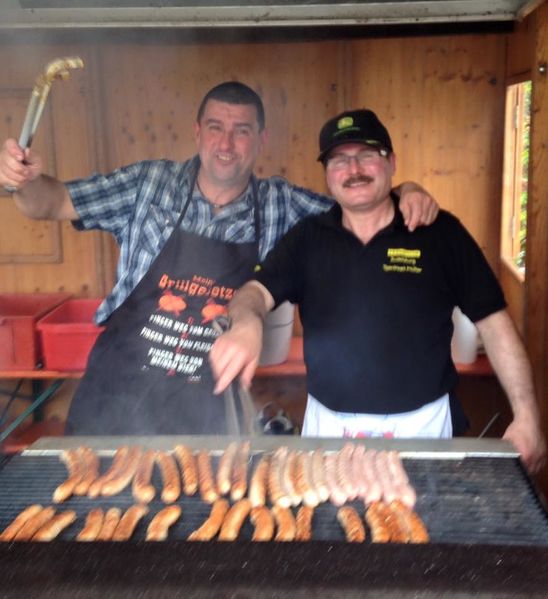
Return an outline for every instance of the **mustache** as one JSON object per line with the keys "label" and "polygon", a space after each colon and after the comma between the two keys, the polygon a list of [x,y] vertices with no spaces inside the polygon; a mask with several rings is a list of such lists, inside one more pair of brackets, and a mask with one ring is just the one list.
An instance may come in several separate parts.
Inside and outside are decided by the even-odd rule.
{"label": "mustache", "polygon": [[344,181],[343,186],[344,187],[348,187],[356,183],[363,183],[367,184],[372,183],[374,179],[372,177],[365,175],[353,175]]}

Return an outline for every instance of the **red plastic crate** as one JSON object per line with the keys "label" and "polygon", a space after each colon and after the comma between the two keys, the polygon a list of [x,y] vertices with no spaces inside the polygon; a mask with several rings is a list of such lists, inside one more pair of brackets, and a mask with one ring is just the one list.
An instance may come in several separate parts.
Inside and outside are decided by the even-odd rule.
{"label": "red plastic crate", "polygon": [[102,299],[70,299],[59,306],[37,322],[37,327],[41,335],[45,369],[51,370],[66,371],[79,370],[85,370],[89,354],[98,336],[104,328],[94,324],[93,317]]}
{"label": "red plastic crate", "polygon": [[0,370],[30,370],[36,368],[42,360],[38,333],[36,329],[36,324],[38,320],[64,301],[72,296],[68,293],[5,293],[0,295]]}

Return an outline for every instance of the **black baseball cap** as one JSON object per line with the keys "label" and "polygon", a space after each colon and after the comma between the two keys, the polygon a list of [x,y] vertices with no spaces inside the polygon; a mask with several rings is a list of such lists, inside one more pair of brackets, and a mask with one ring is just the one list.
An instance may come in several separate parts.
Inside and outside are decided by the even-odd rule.
{"label": "black baseball cap", "polygon": [[383,148],[393,152],[391,140],[387,130],[372,110],[362,109],[353,111],[346,111],[331,119],[322,127],[319,137],[320,153],[318,157],[318,161],[324,162],[329,152],[336,146],[349,143],[362,143],[369,146]]}

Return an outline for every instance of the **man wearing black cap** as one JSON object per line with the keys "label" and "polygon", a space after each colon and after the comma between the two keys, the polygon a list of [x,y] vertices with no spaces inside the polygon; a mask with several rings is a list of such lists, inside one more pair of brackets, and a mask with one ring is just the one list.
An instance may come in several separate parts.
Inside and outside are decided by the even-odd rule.
{"label": "man wearing black cap", "polygon": [[450,437],[454,433],[449,398],[458,378],[450,353],[453,307],[458,306],[476,324],[494,368],[509,398],[515,417],[503,436],[514,443],[531,473],[539,470],[545,458],[545,443],[540,431],[530,365],[522,344],[507,313],[503,293],[477,244],[455,217],[442,210],[433,226],[412,232],[406,231],[397,200],[390,192],[396,161],[389,133],[371,110],[348,111],[327,122],[320,132],[320,161],[324,164],[327,185],[337,204],[325,214],[312,216],[297,224],[268,256],[254,280],[243,287],[229,306],[233,328],[216,342],[209,356],[217,379],[216,391],[220,393],[239,372],[244,385],[250,384],[261,346],[262,322],[267,311],[286,299],[299,305],[303,326],[308,398],[302,434],[312,436]]}

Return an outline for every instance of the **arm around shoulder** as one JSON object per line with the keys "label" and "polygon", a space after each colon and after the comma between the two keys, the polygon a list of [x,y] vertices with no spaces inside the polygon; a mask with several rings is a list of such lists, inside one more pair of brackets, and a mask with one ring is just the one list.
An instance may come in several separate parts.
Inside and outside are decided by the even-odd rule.
{"label": "arm around shoulder", "polygon": [[439,210],[439,206],[435,199],[423,188],[419,184],[412,182],[404,182],[392,190],[400,197],[400,201],[399,208],[404,218],[404,222],[410,233],[418,226],[427,226],[432,224],[438,215]]}

